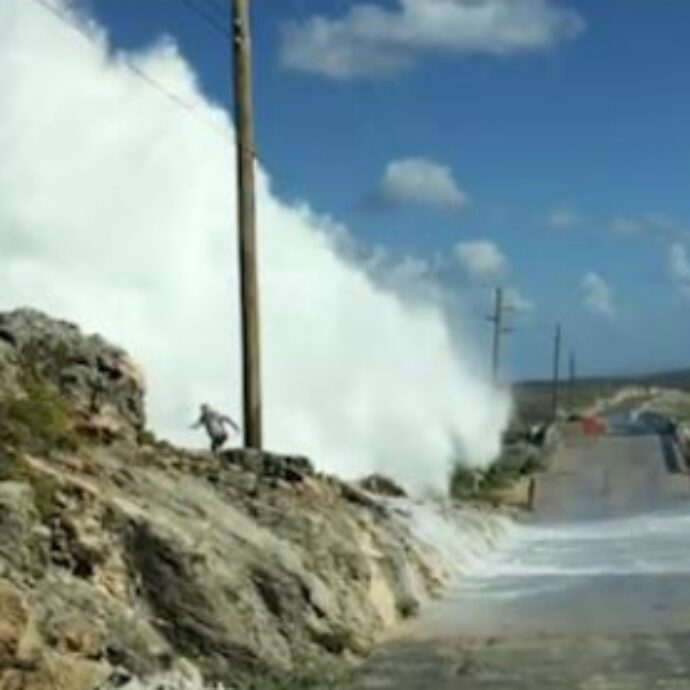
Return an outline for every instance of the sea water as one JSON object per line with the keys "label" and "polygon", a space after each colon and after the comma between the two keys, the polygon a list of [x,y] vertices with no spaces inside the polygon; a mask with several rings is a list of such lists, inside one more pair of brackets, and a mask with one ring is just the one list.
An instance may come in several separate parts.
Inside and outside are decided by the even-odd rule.
{"label": "sea water", "polygon": [[690,624],[690,509],[675,509],[606,520],[593,520],[559,524],[517,523],[504,531],[504,537],[478,559],[472,559],[472,567],[456,579],[443,600],[429,607],[420,620],[419,630],[431,634],[472,634],[499,635],[527,632],[548,634],[565,632],[604,633],[620,630],[680,629]]}

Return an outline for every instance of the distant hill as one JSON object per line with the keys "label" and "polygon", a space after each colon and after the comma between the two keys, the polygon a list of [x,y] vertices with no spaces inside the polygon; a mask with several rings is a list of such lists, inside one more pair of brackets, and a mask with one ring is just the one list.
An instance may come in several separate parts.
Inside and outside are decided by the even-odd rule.
{"label": "distant hill", "polygon": [[[571,390],[568,380],[561,383],[559,398],[561,407],[579,408],[590,405],[600,398],[611,396],[620,389],[632,386],[646,386],[678,389],[690,392],[690,369],[679,369],[667,371],[634,375],[598,376],[578,379]],[[552,382],[545,380],[528,380],[515,383],[513,388],[516,404],[516,415],[520,423],[527,424],[538,423],[549,419],[552,413]]]}
{"label": "distant hill", "polygon": [[[617,388],[635,385],[654,385],[679,387],[685,389],[690,389],[690,368],[658,372],[623,375],[604,375],[587,377],[578,379],[577,385],[584,388],[591,387],[611,386]],[[551,380],[534,379],[516,382],[513,387],[517,390],[551,388]],[[567,381],[562,382],[566,385]]]}

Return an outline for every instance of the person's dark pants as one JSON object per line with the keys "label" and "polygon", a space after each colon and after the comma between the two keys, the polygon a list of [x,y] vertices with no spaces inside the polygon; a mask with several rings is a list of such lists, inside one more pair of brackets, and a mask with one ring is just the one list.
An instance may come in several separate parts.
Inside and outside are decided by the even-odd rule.
{"label": "person's dark pants", "polygon": [[228,436],[225,434],[216,436],[211,439],[211,450],[213,454],[218,454],[224,444],[227,440]]}

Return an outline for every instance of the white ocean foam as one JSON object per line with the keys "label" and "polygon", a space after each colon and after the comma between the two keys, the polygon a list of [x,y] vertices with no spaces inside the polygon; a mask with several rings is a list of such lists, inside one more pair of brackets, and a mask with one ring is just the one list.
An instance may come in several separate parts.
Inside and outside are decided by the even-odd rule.
{"label": "white ocean foam", "polygon": [[393,504],[399,516],[418,540],[436,552],[442,560],[451,578],[484,572],[498,546],[508,543],[515,528],[512,520],[498,513],[469,508],[456,508],[446,501],[438,499],[423,501],[397,500]]}
{"label": "white ocean foam", "polygon": [[219,684],[211,686],[204,685],[200,678],[192,679],[184,675],[177,673],[164,673],[155,675],[143,680],[134,678],[124,684],[118,684],[110,686],[105,686],[107,690],[117,687],[120,690],[226,690],[226,686]]}
{"label": "white ocean foam", "polygon": [[[483,561],[472,574],[474,581],[464,585],[479,588],[499,578],[505,581],[522,579],[555,578],[561,579],[604,576],[673,575],[690,573],[690,512],[671,512],[636,516],[623,519],[595,521],[548,527],[517,525],[513,528],[511,540],[500,549],[489,562]],[[518,588],[525,586],[516,582]]]}
{"label": "white ocean foam", "polygon": [[[74,31],[39,4],[22,0],[0,0],[0,151],[0,310],[28,304],[100,333],[129,350],[147,373],[150,423],[158,434],[177,443],[196,446],[206,439],[187,428],[204,400],[240,417],[239,307],[234,214],[235,201],[234,134],[229,114],[205,97],[193,68],[169,38],[129,54],[109,44],[107,32],[85,14],[84,3],[52,0],[52,4],[82,30]],[[343,248],[356,243],[353,235],[333,219],[318,214],[305,202],[287,202],[276,195],[267,169],[257,167],[258,244],[261,279],[266,446],[279,451],[309,455],[323,470],[348,479],[383,472],[413,491],[425,488],[446,489],[452,461],[460,456],[470,464],[484,467],[497,455],[510,412],[510,397],[487,382],[469,333],[452,332],[439,291],[405,275],[403,260],[370,246],[355,255]],[[131,68],[145,73],[190,105],[178,108],[155,89],[148,88]]]}

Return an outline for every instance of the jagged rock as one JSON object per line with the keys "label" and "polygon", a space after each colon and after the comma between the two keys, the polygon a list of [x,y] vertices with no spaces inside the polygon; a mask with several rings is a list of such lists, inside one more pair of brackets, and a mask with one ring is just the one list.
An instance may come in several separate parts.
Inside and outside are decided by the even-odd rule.
{"label": "jagged rock", "polygon": [[144,426],[144,382],[138,367],[123,351],[108,344],[99,336],[84,337],[77,327],[67,322],[52,319],[35,310],[24,309],[0,315],[0,380],[5,382],[5,395],[23,388],[26,394],[27,379],[38,378],[52,387],[75,413],[75,422],[84,432],[108,439],[124,435],[134,437]]}
{"label": "jagged rock", "polygon": [[[191,658],[185,677],[194,689],[219,681],[234,689],[246,686],[255,678],[279,678],[365,653],[386,628],[414,611],[420,598],[436,585],[409,532],[384,504],[361,488],[318,475],[306,458],[244,450],[229,451],[218,458],[184,451],[154,440],[144,429],[142,378],[126,354],[96,336],[83,337],[75,326],[26,310],[0,315],[0,582],[13,583],[0,592],[0,658],[13,656],[15,664],[0,673],[0,690],[93,690],[97,688],[138,687],[136,678],[174,679]],[[32,631],[31,654],[18,654],[28,630]]]}
{"label": "jagged rock", "polygon": [[[35,506],[35,492],[29,484],[9,481],[0,482],[0,577],[4,568],[26,579],[38,578],[44,570],[48,559],[48,535],[38,528],[39,516]],[[0,463],[6,462],[0,455]]]}
{"label": "jagged rock", "polygon": [[[115,674],[96,690],[206,690],[203,680],[200,675],[191,675],[187,673],[178,671],[154,675],[144,681],[125,674]],[[226,690],[224,686],[216,685],[212,688],[207,690]]]}
{"label": "jagged rock", "polygon": [[314,469],[312,464],[307,458],[296,456],[287,456],[257,451],[252,449],[233,449],[225,452],[221,455],[225,461],[235,466],[259,476],[283,480],[289,482],[300,482],[306,477],[314,476]]}
{"label": "jagged rock", "polygon": [[6,580],[0,580],[0,668],[11,666],[19,656],[20,646],[29,629],[29,608],[22,593],[14,586]]}
{"label": "jagged rock", "polygon": [[342,496],[346,501],[368,509],[380,515],[386,515],[387,511],[384,505],[371,497],[365,492],[354,486],[345,482],[337,484]]}
{"label": "jagged rock", "polygon": [[365,478],[359,482],[360,486],[368,492],[384,496],[396,498],[406,497],[408,495],[403,488],[389,478],[379,474],[375,474]]}
{"label": "jagged rock", "polygon": [[103,682],[108,675],[109,671],[107,667],[101,664],[56,654],[48,654],[37,665],[33,666],[11,668],[4,671],[0,670],[0,690],[92,690]]}

